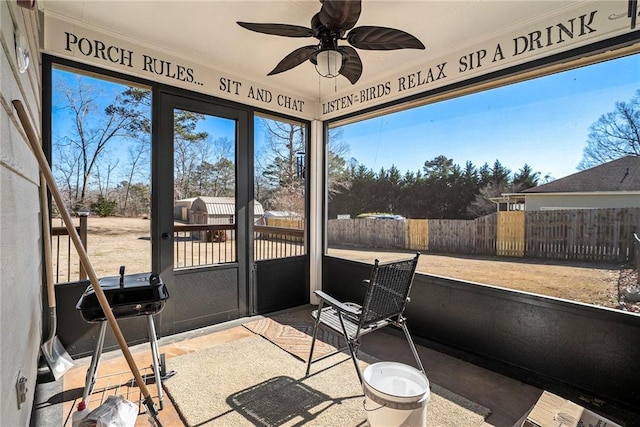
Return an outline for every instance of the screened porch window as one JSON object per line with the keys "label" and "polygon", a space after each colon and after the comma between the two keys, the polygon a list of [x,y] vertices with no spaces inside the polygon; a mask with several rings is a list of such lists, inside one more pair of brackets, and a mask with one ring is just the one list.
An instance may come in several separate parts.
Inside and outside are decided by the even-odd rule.
{"label": "screened porch window", "polygon": [[[148,88],[130,85],[126,82],[104,79],[66,67],[54,67],[52,71],[52,171],[67,208],[72,214],[96,273],[100,277],[118,275],[120,266],[125,265],[127,273],[150,272],[151,260],[150,221],[151,205],[150,159],[151,155],[151,92]],[[54,280],[59,283],[85,279],[86,275],[54,202],[52,214]]]}
{"label": "screened porch window", "polygon": [[306,217],[306,152],[307,130],[306,125],[302,123],[258,115],[254,121],[255,134],[254,185],[255,203],[260,205],[263,210],[262,216],[256,219],[254,226],[254,257],[257,260],[306,255],[307,251],[305,241]]}
{"label": "screened porch window", "polygon": [[[636,54],[369,119],[330,128],[327,155],[328,170],[327,255],[364,261],[402,257],[419,249],[423,255],[417,271],[608,307],[628,309],[618,289],[618,278],[625,273],[633,250],[631,237],[640,206],[640,187],[620,192],[609,174],[610,187],[598,187],[598,178],[581,186],[579,172],[640,153],[640,141],[633,129],[640,129],[640,54]],[[613,195],[604,198],[576,188],[588,188]],[[521,200],[510,209],[499,209],[504,200]],[[535,188],[544,188],[548,194],[544,201]],[[621,168],[617,183],[624,181],[626,168]]]}

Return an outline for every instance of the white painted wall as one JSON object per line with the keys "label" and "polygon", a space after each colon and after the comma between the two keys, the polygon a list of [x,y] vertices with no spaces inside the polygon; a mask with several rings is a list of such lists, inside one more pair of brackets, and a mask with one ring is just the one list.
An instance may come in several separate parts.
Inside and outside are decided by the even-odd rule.
{"label": "white painted wall", "polygon": [[323,192],[323,183],[324,179],[323,172],[323,161],[326,162],[326,157],[324,153],[323,123],[319,121],[315,120],[311,122],[310,137],[310,156],[311,162],[309,170],[310,183],[309,188],[310,205],[309,218],[309,243],[308,250],[310,261],[310,303],[316,305],[320,302],[314,291],[322,289],[322,257],[324,253],[324,243],[322,239],[322,231],[324,228],[323,220],[324,216],[322,210],[324,205],[323,198],[326,197]]}
{"label": "white painted wall", "polygon": [[577,195],[567,194],[552,194],[526,195],[526,205],[525,210],[530,211],[550,209],[565,209],[588,208],[615,208],[640,207],[640,193],[635,192],[627,194],[581,194]]}
{"label": "white painted wall", "polygon": [[[30,11],[18,7],[16,1],[1,1],[0,6],[0,45],[2,50],[0,66],[0,394],[0,424],[8,426],[25,426],[29,425],[36,383],[39,352],[42,336],[42,306],[41,241],[38,167],[11,102],[14,98],[22,100],[38,135],[40,135],[41,94],[41,78],[39,48],[40,20],[36,11]],[[26,73],[19,73],[15,55],[14,28],[20,29],[25,35],[29,43],[30,65]],[[16,386],[19,377],[25,377],[28,391],[25,403],[18,408]]]}

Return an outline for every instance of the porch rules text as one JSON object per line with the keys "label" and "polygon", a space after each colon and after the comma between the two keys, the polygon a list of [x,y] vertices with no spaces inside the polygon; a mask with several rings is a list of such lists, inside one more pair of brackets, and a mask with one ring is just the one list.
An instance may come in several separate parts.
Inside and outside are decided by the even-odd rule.
{"label": "porch rules text", "polygon": [[135,61],[136,55],[133,51],[109,44],[97,39],[91,39],[84,37],[78,37],[75,33],[65,32],[66,40],[66,51],[73,52],[74,47],[79,53],[86,57],[90,57],[126,67],[139,69],[144,72],[202,86],[202,83],[195,80],[193,68],[188,67],[157,58],[146,54],[140,54],[137,66]]}
{"label": "porch rules text", "polygon": [[387,97],[409,91],[421,89],[428,89],[442,86],[446,81],[461,77],[472,72],[480,72],[483,66],[488,71],[498,68],[498,64],[508,58],[525,57],[567,42],[587,36],[597,31],[594,23],[598,10],[593,10],[562,22],[544,26],[524,34],[518,34],[510,40],[497,42],[491,47],[476,49],[453,58],[449,61],[441,61],[436,65],[417,70],[358,91],[326,102],[322,104],[322,114],[328,114],[351,108],[355,105],[375,100],[380,101]]}
{"label": "porch rules text", "polygon": [[[96,38],[80,36],[72,32],[65,31],[65,45],[64,50],[68,52],[76,52],[94,62],[96,60],[142,72],[153,77],[157,76],[197,86],[206,86],[201,80],[196,78],[194,68],[144,53],[137,53],[132,50],[124,48],[113,43],[108,43]],[[221,94],[242,97],[255,103],[275,105],[282,109],[300,112],[304,111],[304,101],[285,94],[274,94],[271,90],[248,85],[236,80],[224,77],[219,77],[218,86],[213,89]]]}

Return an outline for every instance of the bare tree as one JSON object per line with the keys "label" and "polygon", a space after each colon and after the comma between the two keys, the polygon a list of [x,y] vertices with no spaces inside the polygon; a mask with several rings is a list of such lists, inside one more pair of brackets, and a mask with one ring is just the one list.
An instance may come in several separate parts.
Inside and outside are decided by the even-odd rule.
{"label": "bare tree", "polygon": [[99,163],[96,164],[95,169],[95,178],[98,188],[99,196],[104,197],[108,197],[111,176],[114,171],[117,167],[119,163],[119,159],[116,159],[115,162],[109,161],[105,164],[107,170],[105,179],[103,181],[102,170],[102,165]]}
{"label": "bare tree", "polygon": [[[88,189],[97,165],[111,141],[120,137],[125,138],[134,137],[137,132],[139,116],[135,109],[124,108],[117,105],[122,102],[120,95],[110,99],[97,85],[88,84],[78,76],[74,85],[61,83],[58,89],[66,103],[60,109],[70,111],[72,125],[63,137],[59,139],[57,150],[62,159],[57,163],[63,166],[57,171],[62,174],[71,205],[85,205]],[[107,105],[104,109],[101,105]]]}
{"label": "bare tree", "polygon": [[[197,187],[196,172],[198,167],[209,158],[210,145],[206,141],[209,135],[205,132],[196,132],[197,122],[203,118],[203,115],[184,111],[180,111],[176,113],[174,132],[174,195],[176,200],[192,197],[197,195]],[[179,115],[182,119],[178,119]]]}
{"label": "bare tree", "polygon": [[329,129],[329,140],[327,150],[328,180],[327,189],[329,198],[332,198],[333,196],[349,189],[351,185],[350,165],[354,165],[357,161],[354,159],[347,160],[346,157],[349,152],[349,146],[342,138],[343,132],[342,128]]}
{"label": "bare tree", "polygon": [[267,132],[266,138],[268,143],[269,150],[265,154],[266,167],[263,173],[275,185],[284,185],[294,183],[299,181],[298,156],[304,154],[305,150],[305,127],[299,124],[295,123],[265,119],[261,120]]}
{"label": "bare tree", "polygon": [[69,148],[70,144],[60,140],[54,147],[56,158],[56,162],[52,165],[56,180],[67,206],[76,205],[71,202],[77,200],[80,176],[80,164],[78,156],[70,154]]}
{"label": "bare tree", "polygon": [[497,197],[506,192],[509,192],[509,188],[504,181],[497,183],[489,183],[480,189],[474,200],[467,209],[467,211],[472,218],[476,218],[496,212],[496,204],[490,199]]}
{"label": "bare tree", "polygon": [[614,111],[602,115],[590,128],[587,144],[583,152],[583,157],[578,167],[580,171],[613,160],[629,155],[640,156],[640,89],[635,95],[628,103],[622,102],[616,102]]}
{"label": "bare tree", "polygon": [[262,119],[262,124],[266,132],[266,149],[257,154],[256,165],[256,196],[267,209],[292,211],[304,215],[305,187],[305,159],[306,127],[298,123],[281,121],[270,119]]}
{"label": "bare tree", "polygon": [[[206,115],[184,110],[175,110],[174,115],[174,196],[176,200],[194,196],[200,194],[197,172],[204,164],[210,161],[213,146],[208,133],[198,130],[198,123],[205,119]],[[139,188],[132,184],[137,178],[142,178],[140,168],[148,159],[150,149],[149,136],[151,132],[151,123],[150,116],[141,116],[136,124],[139,135],[138,143],[130,148],[129,155],[129,171],[125,186],[128,189]],[[135,111],[141,106],[151,109],[151,92],[147,90],[131,87],[123,92],[121,108]],[[130,192],[125,192],[125,205],[129,203]],[[219,152],[229,148],[222,143]],[[144,199],[135,205],[145,204]],[[141,190],[135,193],[145,195]]]}
{"label": "bare tree", "polygon": [[[128,165],[128,172],[125,184],[125,191],[124,200],[121,209],[123,214],[127,215],[128,209],[127,211],[132,186],[134,179],[144,174],[139,170],[141,163],[145,163],[145,165],[149,155],[150,144],[146,141],[142,139],[138,139],[135,143],[129,146],[128,153],[129,158]],[[145,181],[149,181],[148,176],[148,170],[145,178]]]}
{"label": "bare tree", "polygon": [[223,197],[233,197],[235,194],[235,184],[234,143],[228,137],[219,137],[209,145],[211,154],[196,167],[194,179],[194,185],[198,193],[204,195]]}

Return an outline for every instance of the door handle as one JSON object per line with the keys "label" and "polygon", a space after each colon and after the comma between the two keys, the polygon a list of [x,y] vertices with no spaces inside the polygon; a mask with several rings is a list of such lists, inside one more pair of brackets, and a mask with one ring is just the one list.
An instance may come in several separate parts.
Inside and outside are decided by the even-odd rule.
{"label": "door handle", "polygon": [[170,238],[170,237],[169,233],[165,232],[163,234],[162,232],[161,238],[164,240],[169,240]]}

